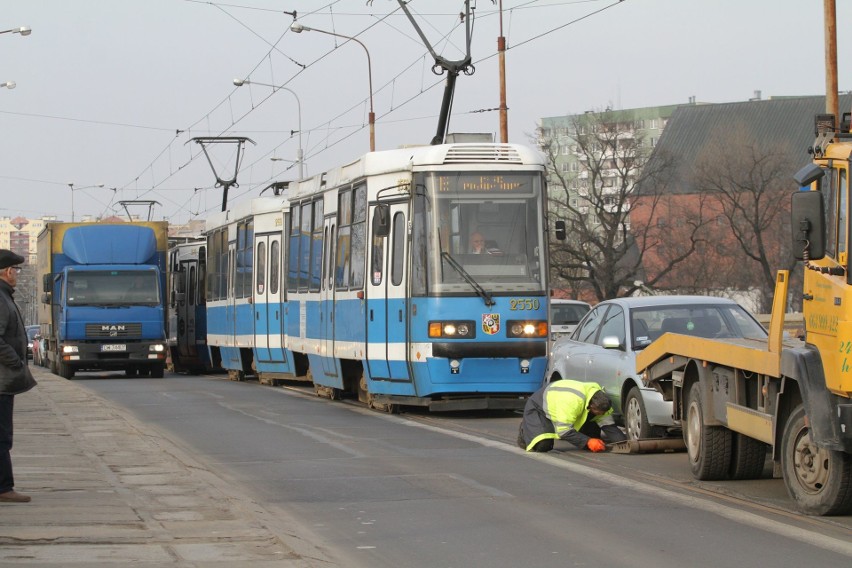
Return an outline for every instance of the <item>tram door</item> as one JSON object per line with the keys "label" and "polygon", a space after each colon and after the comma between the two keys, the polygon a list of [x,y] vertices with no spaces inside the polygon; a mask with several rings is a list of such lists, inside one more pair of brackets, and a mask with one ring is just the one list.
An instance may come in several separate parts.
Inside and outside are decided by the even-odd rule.
{"label": "tram door", "polygon": [[[367,361],[371,380],[410,380],[407,362],[407,339],[408,303],[406,294],[408,275],[407,249],[408,221],[408,202],[390,204],[384,213],[373,213],[371,231],[371,251],[368,291],[367,334]],[[377,236],[377,230],[381,216],[388,227],[388,236]]]}
{"label": "tram door", "polygon": [[228,258],[228,273],[227,294],[225,311],[226,317],[226,327],[228,338],[225,344],[229,347],[236,346],[236,329],[237,325],[236,304],[236,281],[237,277],[236,258],[236,242],[229,243]]}
{"label": "tram door", "polygon": [[280,321],[277,309],[277,300],[273,305],[273,300],[270,296],[269,283],[269,264],[268,254],[271,239],[269,235],[256,235],[255,240],[253,298],[254,324],[254,344],[258,361],[271,361],[269,337],[272,333],[272,327],[276,320]]}
{"label": "tram door", "polygon": [[179,271],[175,274],[178,278],[177,286],[178,290],[173,301],[177,315],[177,326],[176,333],[178,353],[183,358],[197,358],[196,331],[196,312],[197,260],[181,260]]}
{"label": "tram door", "polygon": [[[322,346],[321,350],[322,356],[322,371],[325,377],[339,377],[334,347],[335,339],[335,273],[337,246],[336,217],[330,216],[324,219],[323,236],[324,247],[321,290],[320,295],[320,334]],[[342,382],[338,387],[342,389]]]}

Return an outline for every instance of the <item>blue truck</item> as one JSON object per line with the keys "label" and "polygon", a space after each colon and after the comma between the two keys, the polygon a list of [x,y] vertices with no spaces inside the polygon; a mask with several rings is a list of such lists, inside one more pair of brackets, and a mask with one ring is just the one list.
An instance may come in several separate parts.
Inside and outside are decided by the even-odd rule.
{"label": "blue truck", "polygon": [[166,329],[166,255],[168,244],[168,223],[144,222],[48,223],[39,235],[37,245],[38,272],[42,288],[39,322],[43,348],[42,361],[54,373],[70,380],[77,371],[104,370],[123,370],[127,376],[148,376],[159,378],[163,376],[168,352]]}

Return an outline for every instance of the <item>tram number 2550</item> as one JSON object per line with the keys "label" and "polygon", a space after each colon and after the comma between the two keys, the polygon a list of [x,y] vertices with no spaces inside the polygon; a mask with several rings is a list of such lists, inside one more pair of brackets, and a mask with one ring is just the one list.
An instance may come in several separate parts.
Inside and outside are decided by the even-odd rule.
{"label": "tram number 2550", "polygon": [[540,303],[539,299],[510,299],[510,310],[517,311],[540,310]]}

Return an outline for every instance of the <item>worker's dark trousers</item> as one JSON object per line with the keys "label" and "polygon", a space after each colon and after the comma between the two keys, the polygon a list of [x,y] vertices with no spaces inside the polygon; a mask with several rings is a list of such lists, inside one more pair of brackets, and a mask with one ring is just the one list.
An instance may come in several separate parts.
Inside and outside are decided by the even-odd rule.
{"label": "worker's dark trousers", "polygon": [[0,395],[0,493],[4,493],[10,491],[14,488],[14,482],[10,452],[12,447],[13,431],[13,409],[14,395]]}
{"label": "worker's dark trousers", "polygon": [[[602,434],[600,426],[596,422],[589,420],[577,431],[591,438],[601,438]],[[548,452],[552,450],[554,446],[554,439],[547,439],[539,442],[533,447],[532,451],[537,452]],[[548,432],[555,432],[552,422],[546,418],[542,410],[536,409],[543,431]],[[519,429],[517,444],[522,449],[526,449],[527,443],[525,439],[523,428],[524,421],[522,420]],[[536,436],[542,433],[540,431]]]}

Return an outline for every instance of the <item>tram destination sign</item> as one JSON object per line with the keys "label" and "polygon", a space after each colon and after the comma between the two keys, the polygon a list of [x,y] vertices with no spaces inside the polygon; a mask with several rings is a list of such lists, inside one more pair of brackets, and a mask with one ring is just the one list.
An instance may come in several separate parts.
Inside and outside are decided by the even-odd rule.
{"label": "tram destination sign", "polygon": [[486,193],[524,193],[530,191],[530,175],[513,175],[478,173],[468,173],[466,174],[438,175],[438,193],[458,192],[463,193],[469,192]]}

